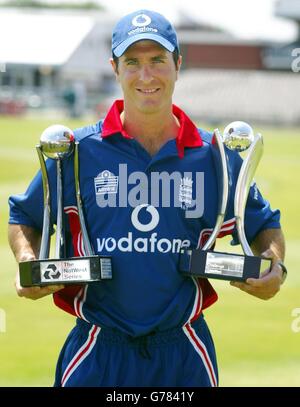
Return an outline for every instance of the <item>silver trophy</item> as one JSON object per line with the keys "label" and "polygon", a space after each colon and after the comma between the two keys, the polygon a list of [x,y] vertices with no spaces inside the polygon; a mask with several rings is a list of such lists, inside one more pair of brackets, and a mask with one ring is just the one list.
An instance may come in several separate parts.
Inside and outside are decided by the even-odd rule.
{"label": "silver trophy", "polygon": [[[214,131],[214,137],[216,142],[213,147],[213,153],[215,162],[218,181],[218,212],[215,226],[207,241],[202,248],[193,250],[187,249],[181,249],[180,262],[179,266],[181,273],[187,275],[192,275],[200,277],[230,280],[244,281],[248,278],[258,278],[263,271],[270,269],[271,265],[271,260],[262,258],[254,255],[247,240],[245,235],[244,222],[246,203],[255,172],[263,153],[263,139],[261,134],[254,135],[252,128],[245,122],[237,121],[230,124],[226,127],[222,136],[217,128]],[[221,230],[225,216],[231,184],[227,165],[228,161],[227,154],[227,150],[224,146],[239,153],[244,152],[243,162],[239,174],[234,195],[234,213],[237,233],[244,255],[230,253],[216,252],[211,250]]]}
{"label": "silver trophy", "polygon": [[[69,128],[61,125],[52,125],[43,132],[40,138],[40,144],[35,147],[37,151],[40,163],[43,188],[43,199],[44,203],[43,218],[43,225],[40,251],[38,260],[22,262],[19,265],[21,286],[25,287],[32,286],[40,286],[52,284],[72,284],[85,283],[112,278],[111,256],[95,256],[88,234],[84,214],[80,190],[79,173],[79,143],[75,141],[73,133]],[[74,153],[74,169],[75,189],[79,220],[82,234],[85,257],[78,257],[66,258],[66,248],[64,218],[63,187],[63,161]],[[51,194],[47,169],[44,156],[56,161],[57,195],[56,237],[55,248],[55,257],[49,260],[51,231],[52,227],[51,222]]]}

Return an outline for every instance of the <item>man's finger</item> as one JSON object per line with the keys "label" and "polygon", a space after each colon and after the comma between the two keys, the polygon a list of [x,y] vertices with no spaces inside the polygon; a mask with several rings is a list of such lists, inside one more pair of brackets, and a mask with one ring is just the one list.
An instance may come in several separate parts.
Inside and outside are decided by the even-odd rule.
{"label": "man's finger", "polygon": [[51,285],[47,286],[39,287],[39,292],[41,295],[45,295],[49,294],[54,293],[64,288],[64,285]]}
{"label": "man's finger", "polygon": [[45,296],[50,295],[64,288],[64,285],[49,285],[51,286],[36,287],[32,287],[24,288],[20,287],[17,291],[19,296],[34,300],[39,299]]}
{"label": "man's finger", "polygon": [[62,285],[51,285],[53,286],[49,286],[49,291],[54,292],[58,291],[64,288],[66,286]]}
{"label": "man's finger", "polygon": [[266,284],[266,280],[264,279],[259,279],[249,278],[246,280],[247,284],[248,284],[253,287],[262,287]]}
{"label": "man's finger", "polygon": [[247,284],[240,282],[235,281],[231,281],[230,284],[235,287],[243,290],[246,291],[247,287]]}

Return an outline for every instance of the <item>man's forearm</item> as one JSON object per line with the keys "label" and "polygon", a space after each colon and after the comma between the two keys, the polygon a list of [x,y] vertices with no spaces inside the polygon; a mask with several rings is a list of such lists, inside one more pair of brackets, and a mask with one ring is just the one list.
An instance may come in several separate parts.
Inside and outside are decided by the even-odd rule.
{"label": "man's forearm", "polygon": [[253,242],[252,241],[251,247],[255,255],[260,255],[267,250],[271,249],[274,255],[274,260],[284,260],[285,254],[285,241],[283,233],[281,229],[267,229],[262,231],[258,234]]}
{"label": "man's forearm", "polygon": [[40,246],[41,236],[39,232],[35,229],[24,225],[9,225],[8,230],[8,238],[10,246],[14,254],[17,261],[18,262],[38,257],[39,250]]}
{"label": "man's forearm", "polygon": [[[30,260],[38,258],[38,255],[40,246],[41,236],[38,231],[30,227],[23,225],[9,225],[8,230],[8,235],[9,243],[18,263],[22,261]],[[32,287],[22,287],[20,283],[20,276],[18,270],[15,281],[15,285],[18,296],[34,300],[41,298],[54,293],[64,288],[64,285],[53,285],[40,287],[36,286]]]}
{"label": "man's forearm", "polygon": [[267,258],[272,258],[272,265],[270,270],[265,270],[258,279],[249,278],[244,282],[240,282],[232,281],[230,284],[256,297],[264,300],[268,300],[278,293],[282,284],[285,280],[284,275],[285,275],[284,270],[278,262],[284,260],[285,252],[285,243],[283,234],[281,229],[266,229],[258,234],[252,243],[251,247],[255,255],[263,255]]}

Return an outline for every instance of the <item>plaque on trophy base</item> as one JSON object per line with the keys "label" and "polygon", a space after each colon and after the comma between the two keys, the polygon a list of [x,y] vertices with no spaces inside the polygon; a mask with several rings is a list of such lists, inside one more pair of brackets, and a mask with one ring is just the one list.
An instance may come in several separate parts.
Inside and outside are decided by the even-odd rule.
{"label": "plaque on trophy base", "polygon": [[51,259],[28,261],[19,264],[20,274],[20,282],[23,287],[39,286],[58,284],[63,284],[65,285],[79,283],[79,284],[112,279],[111,258],[109,257],[97,256],[90,256],[92,257],[59,259]]}
{"label": "plaque on trophy base", "polygon": [[271,260],[262,258],[257,256],[251,256],[220,252],[206,251],[199,249],[193,250],[186,250],[181,253],[180,258],[180,263],[179,267],[182,275],[193,276],[204,278],[210,278],[234,281],[245,281],[249,278],[259,278],[263,272],[270,269],[271,265]]}

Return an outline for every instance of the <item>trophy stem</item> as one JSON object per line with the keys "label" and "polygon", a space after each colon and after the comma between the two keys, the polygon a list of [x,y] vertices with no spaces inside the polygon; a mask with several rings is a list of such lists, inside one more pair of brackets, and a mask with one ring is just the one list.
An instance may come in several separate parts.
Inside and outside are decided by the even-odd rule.
{"label": "trophy stem", "polygon": [[49,183],[46,166],[44,158],[41,149],[40,145],[37,145],[36,148],[38,155],[40,163],[43,188],[44,209],[43,216],[43,225],[41,243],[39,255],[39,260],[45,259],[49,257],[50,245],[50,192]]}
{"label": "trophy stem", "polygon": [[229,181],[227,165],[227,159],[222,138],[218,129],[214,129],[214,134],[216,141],[215,148],[213,152],[215,160],[216,169],[218,182],[218,213],[216,223],[214,228],[209,238],[201,250],[209,250],[213,246],[222,226],[224,219],[228,200],[229,190]]}
{"label": "trophy stem", "polygon": [[76,195],[78,211],[79,218],[81,229],[85,254],[88,256],[92,256],[94,253],[92,246],[90,242],[86,226],[83,210],[82,200],[81,197],[79,177],[79,143],[75,141],[74,162],[74,167],[75,187]]}
{"label": "trophy stem", "polygon": [[61,158],[56,159],[57,173],[57,215],[56,238],[56,243],[55,254],[56,258],[63,258],[66,256],[65,249],[64,222],[63,205],[63,197],[62,174],[62,162]]}
{"label": "trophy stem", "polygon": [[245,254],[249,256],[253,256],[253,253],[249,245],[245,235],[244,224],[245,209],[247,200],[249,193],[250,187],[253,180],[254,174],[261,158],[263,153],[263,140],[261,134],[257,134],[254,139],[254,140],[249,149],[247,156],[244,160],[240,171],[236,187],[236,191],[234,203],[234,212],[236,220],[236,224],[238,236],[242,247]]}

